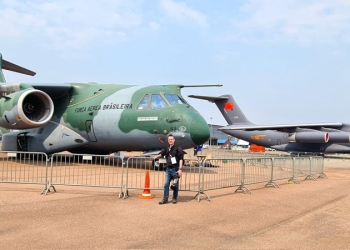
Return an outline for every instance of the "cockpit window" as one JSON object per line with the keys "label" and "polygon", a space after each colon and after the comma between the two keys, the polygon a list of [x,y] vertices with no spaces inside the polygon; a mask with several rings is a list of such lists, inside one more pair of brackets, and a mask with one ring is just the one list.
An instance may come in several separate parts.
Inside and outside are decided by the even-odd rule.
{"label": "cockpit window", "polygon": [[160,109],[166,107],[167,105],[163,98],[158,94],[153,94],[151,98],[151,108],[154,109]]}
{"label": "cockpit window", "polygon": [[137,110],[143,110],[148,109],[148,105],[149,95],[147,95],[149,94],[145,95],[137,107]]}
{"label": "cockpit window", "polygon": [[175,105],[182,104],[186,104],[186,102],[181,98],[177,95],[175,94],[165,94],[165,96],[170,103],[170,104]]}

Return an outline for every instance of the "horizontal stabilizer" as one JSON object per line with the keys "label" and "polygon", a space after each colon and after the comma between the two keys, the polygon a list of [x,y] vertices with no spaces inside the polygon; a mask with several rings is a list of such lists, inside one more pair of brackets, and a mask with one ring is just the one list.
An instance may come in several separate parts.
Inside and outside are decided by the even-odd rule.
{"label": "horizontal stabilizer", "polygon": [[5,60],[3,60],[2,55],[0,52],[0,83],[4,83],[5,82],[5,78],[3,74],[3,69],[11,71],[28,75],[34,76],[36,73],[30,70],[29,70],[17,65]]}
{"label": "horizontal stabilizer", "polygon": [[194,87],[221,87],[224,85],[218,84],[216,85],[182,85],[178,86],[181,88]]}
{"label": "horizontal stabilizer", "polygon": [[221,100],[228,100],[228,97],[226,96],[222,96],[218,97],[214,96],[206,96],[194,95],[190,95],[187,97],[199,99],[206,100],[210,102],[213,102]]}
{"label": "horizontal stabilizer", "polygon": [[2,67],[3,69],[11,71],[28,75],[34,76],[36,73],[32,71],[17,65],[12,63],[5,60],[2,60]]}

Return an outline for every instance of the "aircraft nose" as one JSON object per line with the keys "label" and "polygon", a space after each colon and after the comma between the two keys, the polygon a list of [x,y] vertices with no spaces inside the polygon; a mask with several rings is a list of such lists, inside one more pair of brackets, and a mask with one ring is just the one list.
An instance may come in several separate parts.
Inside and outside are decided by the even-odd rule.
{"label": "aircraft nose", "polygon": [[196,145],[200,145],[203,144],[209,140],[210,136],[210,130],[208,125],[204,118],[199,115],[198,115],[194,117],[191,124],[191,136],[192,140]]}

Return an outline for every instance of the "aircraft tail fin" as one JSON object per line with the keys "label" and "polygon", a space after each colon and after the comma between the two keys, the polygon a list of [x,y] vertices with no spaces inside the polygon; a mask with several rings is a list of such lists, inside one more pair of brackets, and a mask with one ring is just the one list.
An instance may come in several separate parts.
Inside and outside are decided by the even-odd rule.
{"label": "aircraft tail fin", "polygon": [[3,69],[11,71],[28,75],[34,76],[36,73],[32,71],[17,65],[5,60],[2,58],[2,54],[0,52],[0,83],[2,83],[6,82],[3,73]]}
{"label": "aircraft tail fin", "polygon": [[238,124],[242,125],[245,124],[249,124],[253,125],[246,117],[232,96],[233,95],[223,95],[218,97],[208,96],[189,95],[189,97],[199,99],[206,100],[210,102],[214,102],[217,106],[220,111],[229,125]]}

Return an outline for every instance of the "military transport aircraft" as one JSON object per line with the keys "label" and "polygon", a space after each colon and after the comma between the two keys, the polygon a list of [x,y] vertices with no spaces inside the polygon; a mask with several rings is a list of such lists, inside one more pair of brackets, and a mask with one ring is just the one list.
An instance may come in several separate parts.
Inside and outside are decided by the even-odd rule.
{"label": "military transport aircraft", "polygon": [[234,137],[262,146],[293,153],[315,153],[319,154],[330,153],[350,153],[350,124],[340,123],[318,123],[275,125],[257,125],[250,122],[246,117],[231,95],[224,95],[217,97],[190,95],[189,97],[206,100],[215,103],[229,125],[218,129],[223,132]]}
{"label": "military transport aircraft", "polygon": [[112,84],[83,83],[39,84],[13,83],[6,83],[1,69],[9,70],[29,75],[35,75],[35,72],[26,69],[2,59],[1,53],[0,56],[0,123],[2,138],[2,151],[11,151],[43,152],[49,154],[68,150],[73,153],[106,154],[121,151],[145,151],[162,149],[167,142],[166,137],[170,133],[175,136],[177,144],[184,149],[190,148],[208,141],[210,134],[208,125],[204,119],[181,95],[181,89],[187,87],[210,87],[223,85],[151,85],[147,86]]}

